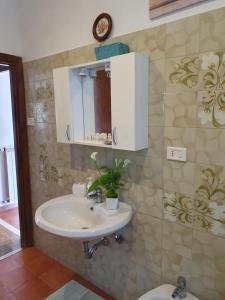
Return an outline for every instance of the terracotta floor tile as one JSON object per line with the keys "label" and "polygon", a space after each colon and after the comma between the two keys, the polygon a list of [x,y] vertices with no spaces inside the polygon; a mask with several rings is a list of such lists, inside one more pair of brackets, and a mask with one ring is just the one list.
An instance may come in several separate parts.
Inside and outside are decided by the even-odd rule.
{"label": "terracotta floor tile", "polygon": [[91,290],[106,300],[116,300],[114,299],[80,276],[75,274],[71,271],[35,248],[28,248],[1,261],[0,262],[0,300],[42,300],[69,281],[73,279]]}
{"label": "terracotta floor tile", "polygon": [[71,280],[74,275],[74,272],[63,266],[59,264],[60,265],[54,265],[56,266],[49,268],[51,269],[47,271],[42,274],[41,274],[40,278],[50,287],[56,290],[57,289],[61,287],[66,283]]}
{"label": "terracotta floor tile", "polygon": [[27,262],[26,265],[27,269],[37,276],[39,276],[50,269],[51,268],[53,268],[56,264],[57,266],[57,262],[54,261],[54,260],[47,256],[43,254],[44,255],[39,256],[30,262]]}
{"label": "terracotta floor tile", "polygon": [[17,300],[42,300],[54,292],[54,291],[39,279],[36,279],[31,282],[26,283],[14,291],[13,293]]}
{"label": "terracotta floor tile", "polygon": [[26,283],[30,281],[31,283],[35,278],[35,276],[29,271],[23,267],[19,267],[19,268],[3,273],[0,272],[1,276],[0,277],[0,283],[1,283],[11,291],[13,291],[17,288]]}
{"label": "terracotta floor tile", "polygon": [[21,265],[28,265],[34,260],[39,257],[43,256],[43,253],[39,250],[33,247],[31,247],[29,248],[23,249],[23,250],[11,256],[11,259]]}

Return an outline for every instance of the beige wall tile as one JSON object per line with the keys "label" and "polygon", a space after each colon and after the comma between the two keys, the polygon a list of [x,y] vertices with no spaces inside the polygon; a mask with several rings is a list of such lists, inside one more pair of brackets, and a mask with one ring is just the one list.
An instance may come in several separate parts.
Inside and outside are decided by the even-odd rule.
{"label": "beige wall tile", "polygon": [[149,104],[149,125],[150,127],[157,126],[163,126],[164,124],[164,99],[163,94],[152,94],[150,95]]}
{"label": "beige wall tile", "polygon": [[193,231],[192,229],[182,225],[171,222],[165,221],[163,223],[163,232],[162,247],[164,250],[171,251],[175,253],[188,259],[192,259],[192,250],[191,252],[192,238]]}
{"label": "beige wall tile", "polygon": [[198,53],[199,49],[199,15],[198,15],[187,18],[166,24],[166,57],[174,57],[196,53]]}
{"label": "beige wall tile", "polygon": [[225,142],[224,144],[225,136],[225,131],[222,129],[202,129],[198,128],[197,131],[196,153],[196,162],[198,163],[213,164],[221,165],[225,166],[224,151],[225,153]]}
{"label": "beige wall tile", "polygon": [[199,46],[200,52],[208,51],[213,50],[221,50],[225,48],[225,9],[221,7],[221,9],[211,11],[207,13],[203,14],[200,15],[200,39]]}
{"label": "beige wall tile", "polygon": [[161,59],[165,57],[166,36],[165,24],[160,26],[152,28],[142,31],[137,32],[136,34],[137,44],[137,52],[143,53],[149,56],[151,61]]}
{"label": "beige wall tile", "polygon": [[182,127],[196,127],[197,123],[197,96],[195,92],[185,92],[181,93],[167,93],[164,95],[165,111],[165,126]]}
{"label": "beige wall tile", "polygon": [[175,192],[183,193],[186,195],[192,195],[194,190],[194,178],[195,168],[194,163],[188,162],[185,163],[181,162],[170,161],[164,160],[163,171],[163,179],[164,189],[168,191]]}
{"label": "beige wall tile", "polygon": [[224,283],[225,277],[225,254],[224,250],[225,244],[225,240],[205,233],[194,231],[193,236],[192,257],[193,255],[192,268],[192,281],[191,288],[197,295],[201,295],[207,299],[210,300],[212,299],[223,300],[225,296],[225,287]]}

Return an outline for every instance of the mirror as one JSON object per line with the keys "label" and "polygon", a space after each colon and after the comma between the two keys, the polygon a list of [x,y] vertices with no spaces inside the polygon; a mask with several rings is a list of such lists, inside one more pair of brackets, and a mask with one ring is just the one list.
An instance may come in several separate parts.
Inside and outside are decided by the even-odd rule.
{"label": "mirror", "polygon": [[110,68],[110,64],[103,64],[105,65],[89,69],[85,68],[81,68],[79,71],[82,89],[83,122],[84,134],[84,139],[87,140],[99,142],[104,142],[110,144],[111,134],[111,91]]}

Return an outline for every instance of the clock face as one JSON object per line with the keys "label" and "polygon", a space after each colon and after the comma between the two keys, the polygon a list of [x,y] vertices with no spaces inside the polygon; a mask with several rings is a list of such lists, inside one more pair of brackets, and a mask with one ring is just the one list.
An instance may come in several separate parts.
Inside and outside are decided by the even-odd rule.
{"label": "clock face", "polygon": [[96,40],[99,41],[103,41],[107,39],[111,32],[112,28],[112,20],[111,16],[105,13],[103,13],[97,17],[93,25],[93,34]]}

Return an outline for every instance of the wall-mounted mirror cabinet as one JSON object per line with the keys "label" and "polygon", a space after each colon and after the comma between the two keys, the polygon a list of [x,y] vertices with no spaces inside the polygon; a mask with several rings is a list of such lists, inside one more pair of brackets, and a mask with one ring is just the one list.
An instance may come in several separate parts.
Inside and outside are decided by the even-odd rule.
{"label": "wall-mounted mirror cabinet", "polygon": [[86,64],[69,67],[58,68],[53,70],[56,115],[57,142],[88,145],[107,147],[118,149],[135,151],[148,147],[148,71],[149,65],[148,58],[142,55],[135,53],[129,53],[108,59]]}

